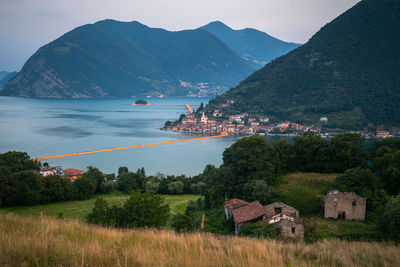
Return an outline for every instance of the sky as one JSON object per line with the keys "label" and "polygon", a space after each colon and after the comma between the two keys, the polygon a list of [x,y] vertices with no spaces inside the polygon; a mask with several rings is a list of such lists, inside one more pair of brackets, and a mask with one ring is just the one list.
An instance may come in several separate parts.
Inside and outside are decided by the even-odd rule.
{"label": "sky", "polygon": [[217,20],[221,21],[234,29],[253,28],[260,30],[282,40],[291,42],[304,43],[323,26],[348,9],[355,5],[360,0],[0,0],[0,71],[19,71],[27,59],[40,47],[56,39],[65,33],[79,26],[105,19],[111,19],[123,21],[138,21],[150,27],[162,28],[173,31],[196,28]]}

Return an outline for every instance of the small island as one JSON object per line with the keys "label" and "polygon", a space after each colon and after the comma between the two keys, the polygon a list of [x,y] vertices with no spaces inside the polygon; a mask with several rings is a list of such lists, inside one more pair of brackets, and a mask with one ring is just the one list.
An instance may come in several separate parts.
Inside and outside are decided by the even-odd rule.
{"label": "small island", "polygon": [[139,100],[136,100],[134,104],[130,104],[133,106],[147,106],[152,105],[146,102],[146,101],[142,99],[137,99]]}
{"label": "small island", "polygon": [[135,104],[138,105],[147,105],[147,102],[146,101],[142,99],[139,99],[135,101]]}

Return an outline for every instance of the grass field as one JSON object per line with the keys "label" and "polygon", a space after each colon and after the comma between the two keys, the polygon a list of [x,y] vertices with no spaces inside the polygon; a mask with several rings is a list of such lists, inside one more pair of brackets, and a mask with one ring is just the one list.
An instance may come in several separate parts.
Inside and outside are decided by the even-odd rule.
{"label": "grass field", "polygon": [[292,173],[284,176],[281,184],[277,188],[278,191],[284,192],[288,190],[291,186],[296,185],[301,185],[306,186],[312,190],[316,195],[321,196],[323,192],[334,180],[339,174],[334,174],[312,173],[303,173],[299,172],[297,173]]}
{"label": "grass field", "polygon": [[309,244],[301,243],[285,243],[272,240],[266,240],[227,236],[216,236],[204,233],[180,234],[165,230],[160,231],[151,229],[131,230],[122,230],[98,227],[77,221],[60,220],[43,216],[20,216],[10,213],[4,213],[0,218],[0,266],[159,266],[290,266],[400,266],[400,247],[390,243],[364,242],[353,242],[334,240],[325,240]]}
{"label": "grass field", "polygon": [[[105,195],[94,195],[90,200],[61,202],[44,205],[29,206],[5,208],[0,209],[0,212],[9,212],[16,213],[20,215],[27,215],[40,216],[41,214],[52,217],[57,217],[60,213],[64,219],[69,219],[83,221],[85,220],[85,216],[89,213],[94,206],[96,199],[100,197],[108,201],[113,204],[123,204],[129,196],[118,192]],[[165,201],[170,204],[171,214],[183,213],[189,200],[197,200],[200,196],[192,195],[164,195]]]}

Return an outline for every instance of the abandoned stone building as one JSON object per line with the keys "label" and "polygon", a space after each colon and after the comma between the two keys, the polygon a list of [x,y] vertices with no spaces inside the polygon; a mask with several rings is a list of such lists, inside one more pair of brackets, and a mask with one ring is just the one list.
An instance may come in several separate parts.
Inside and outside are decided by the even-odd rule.
{"label": "abandoned stone building", "polygon": [[265,216],[266,213],[259,201],[254,201],[252,202],[251,202],[246,205],[244,205],[232,210],[232,213],[235,225],[235,232],[236,234],[240,233],[240,229],[241,227],[244,223],[253,222],[261,220],[266,219]]}
{"label": "abandoned stone building", "polygon": [[232,216],[232,211],[237,208],[247,205],[248,205],[248,202],[245,201],[240,199],[234,198],[230,200],[225,199],[227,200],[226,201],[224,205],[225,213],[227,219],[230,219]]}
{"label": "abandoned stone building", "polygon": [[327,219],[333,219],[356,220],[365,220],[366,206],[366,199],[359,196],[353,192],[341,192],[337,190],[333,190],[328,192],[324,199],[324,217]]}
{"label": "abandoned stone building", "polygon": [[227,219],[233,216],[235,227],[235,233],[239,235],[241,227],[246,223],[251,222],[257,222],[261,224],[267,223],[268,224],[274,224],[277,228],[282,236],[291,238],[295,240],[301,240],[304,236],[304,226],[300,217],[297,209],[280,202],[276,202],[266,206],[262,206],[259,201],[255,201],[248,203],[239,199],[233,199],[226,202],[224,206]]}
{"label": "abandoned stone building", "polygon": [[276,215],[280,214],[284,214],[291,217],[296,218],[300,217],[299,216],[299,214],[298,210],[290,206],[280,202],[274,202],[274,203],[264,206],[264,210],[266,211],[268,219]]}

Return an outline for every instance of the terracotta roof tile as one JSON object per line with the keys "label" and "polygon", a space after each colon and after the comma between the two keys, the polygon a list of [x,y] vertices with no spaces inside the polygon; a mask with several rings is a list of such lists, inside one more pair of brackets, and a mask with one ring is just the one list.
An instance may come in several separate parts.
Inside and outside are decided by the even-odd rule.
{"label": "terracotta roof tile", "polygon": [[243,206],[232,211],[233,217],[236,224],[238,224],[251,221],[261,217],[265,215],[266,213],[259,201],[258,200],[253,202],[252,202],[247,205]]}
{"label": "terracotta roof tile", "polygon": [[70,168],[68,169],[63,170],[64,172],[73,173],[84,173],[86,172],[81,170]]}
{"label": "terracotta roof tile", "polygon": [[224,204],[225,207],[233,206],[240,203],[241,204],[247,204],[249,203],[245,201],[240,199],[234,198],[232,199],[231,199]]}

